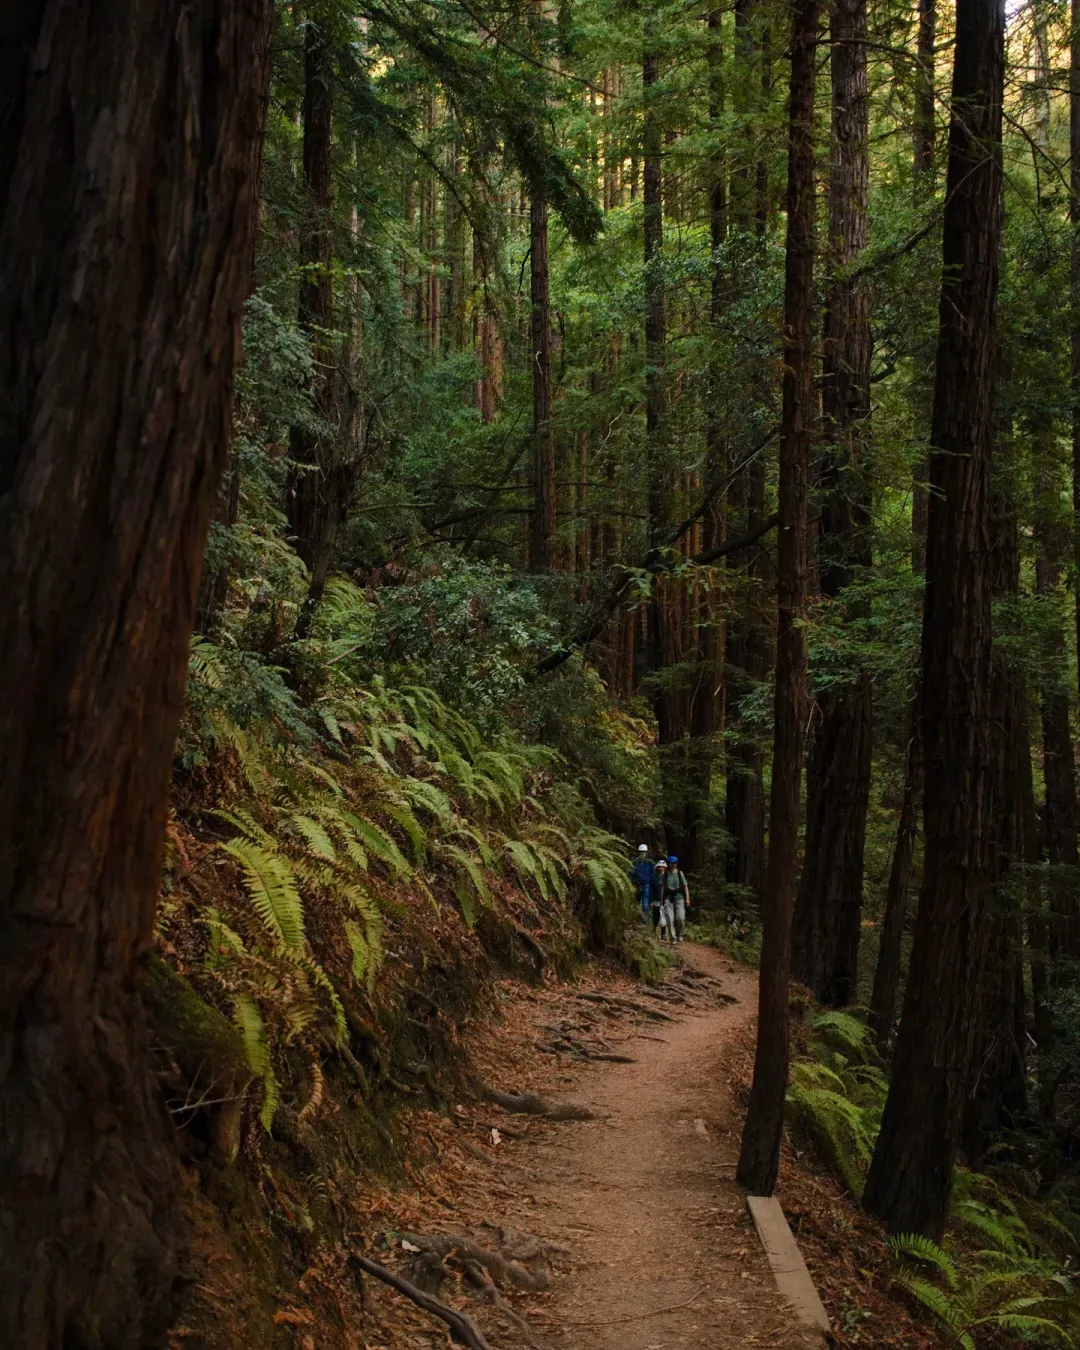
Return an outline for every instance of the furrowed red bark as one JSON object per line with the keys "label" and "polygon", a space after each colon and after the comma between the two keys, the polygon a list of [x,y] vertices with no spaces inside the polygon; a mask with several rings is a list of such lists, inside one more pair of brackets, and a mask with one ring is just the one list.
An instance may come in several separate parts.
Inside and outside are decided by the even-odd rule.
{"label": "furrowed red bark", "polygon": [[[868,243],[869,142],[866,56],[867,24],[865,0],[833,0],[831,29],[832,149],[829,194],[829,252],[834,278],[828,292],[824,333],[822,512],[818,545],[822,596],[835,602],[872,561],[866,443],[869,430],[871,338],[865,280],[846,274]],[[872,731],[872,688],[868,672],[858,671],[848,684],[830,686],[817,696],[818,717],[808,761],[805,858],[794,923],[793,970],[823,1004],[842,1007],[856,998],[862,902],[864,846],[870,783]],[[856,618],[860,608],[849,600],[844,606],[846,619]]]}
{"label": "furrowed red bark", "polygon": [[797,881],[798,832],[805,693],[806,652],[801,620],[805,612],[808,461],[814,417],[813,352],[814,179],[814,93],[818,14],[816,0],[794,0],[791,9],[791,58],[785,285],[785,343],[779,469],[779,537],[777,647],[769,855],[762,902],[763,922],[758,1028],[753,1082],[737,1170],[738,1181],[752,1194],[771,1195],[776,1185],[788,1068],[790,1020],[788,988],[791,956],[791,924]]}
{"label": "furrowed red bark", "polygon": [[173,1130],[152,1080],[140,982],[153,939],[174,739],[181,709],[203,546],[228,441],[235,364],[253,246],[272,9],[264,0],[8,0],[0,49],[0,568],[5,601],[0,613],[0,1259],[0,1345],[38,1350],[140,1350],[163,1343],[182,1278],[184,1235]]}
{"label": "furrowed red bark", "polygon": [[996,300],[1002,209],[1001,135],[1005,24],[1003,0],[959,0],[946,200],[943,229],[943,270],[932,432],[923,641],[922,717],[926,769],[924,881],[890,1090],[863,1198],[864,1206],[895,1232],[919,1232],[939,1238],[943,1230],[978,1025],[978,990],[986,953],[986,908],[993,867],[989,525],[989,474],[993,433]]}

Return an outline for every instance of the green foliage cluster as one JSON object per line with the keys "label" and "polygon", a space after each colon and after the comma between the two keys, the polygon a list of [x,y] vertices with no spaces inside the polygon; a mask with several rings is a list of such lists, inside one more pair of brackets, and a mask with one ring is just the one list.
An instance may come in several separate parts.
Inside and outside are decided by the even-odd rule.
{"label": "green foliage cluster", "polygon": [[[437,916],[450,896],[470,930],[506,886],[527,898],[540,934],[580,923],[598,941],[619,942],[633,911],[626,845],[596,824],[556,751],[523,742],[508,729],[486,733],[424,684],[389,684],[381,673],[355,679],[361,658],[354,636],[370,631],[371,607],[357,588],[339,579],[331,585],[316,636],[288,654],[293,667],[271,666],[254,653],[199,638],[192,646],[188,716],[179,763],[202,804],[202,828],[214,832],[222,864],[233,867],[239,885],[199,912],[207,931],[206,973],[230,1004],[263,1091],[261,1117],[268,1130],[275,1117],[286,1060],[306,1062],[309,1093],[298,1114],[315,1112],[321,1091],[320,1054],[348,1041],[346,1008],[375,997],[385,956],[384,925],[417,904]],[[205,808],[213,782],[224,805]],[[297,669],[303,670],[304,698],[296,693]]]}

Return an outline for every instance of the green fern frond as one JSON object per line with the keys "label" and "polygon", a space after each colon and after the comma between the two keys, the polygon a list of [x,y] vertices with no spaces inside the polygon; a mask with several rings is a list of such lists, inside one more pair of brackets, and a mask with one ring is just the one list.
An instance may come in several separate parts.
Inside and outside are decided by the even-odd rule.
{"label": "green fern frond", "polygon": [[248,896],[268,932],[287,947],[295,949],[301,947],[304,941],[303,909],[292,868],[285,858],[245,839],[227,841],[222,847],[240,863]]}
{"label": "green fern frond", "polygon": [[418,865],[422,865],[426,852],[428,836],[413,814],[405,804],[391,801],[386,803],[384,807],[387,815],[399,826],[409,839],[412,848],[413,860]]}
{"label": "green fern frond", "polygon": [[402,787],[406,796],[414,806],[424,809],[440,820],[448,820],[452,813],[451,803],[448,795],[434,784],[414,777],[407,777],[403,782]]}
{"label": "green fern frond", "polygon": [[959,1281],[956,1266],[940,1246],[930,1238],[918,1233],[908,1233],[893,1236],[888,1239],[887,1246],[890,1256],[903,1263],[922,1262],[935,1268],[944,1278],[950,1289],[956,1289]]}
{"label": "green fern frond", "polygon": [[305,841],[310,851],[318,857],[334,862],[338,858],[333,842],[321,824],[311,817],[300,813],[288,815],[288,823]]}
{"label": "green fern frond", "polygon": [[402,877],[409,877],[412,873],[412,869],[394,841],[382,828],[366,817],[361,817],[351,812],[344,812],[343,816],[350,826],[358,842],[366,852],[379,858],[390,867],[393,872]]}
{"label": "green fern frond", "polygon": [[260,1112],[260,1120],[267,1133],[271,1130],[280,1098],[279,1084],[274,1073],[264,1020],[255,1001],[248,994],[238,993],[234,1001],[234,1019],[241,1033],[250,1069],[255,1076],[261,1079],[263,1087],[263,1100]]}
{"label": "green fern frond", "polygon": [[453,880],[454,889],[459,901],[467,925],[471,928],[475,925],[475,910],[472,903],[474,894],[483,908],[491,903],[490,890],[476,859],[464,850],[453,844],[444,844],[441,851],[456,864]]}

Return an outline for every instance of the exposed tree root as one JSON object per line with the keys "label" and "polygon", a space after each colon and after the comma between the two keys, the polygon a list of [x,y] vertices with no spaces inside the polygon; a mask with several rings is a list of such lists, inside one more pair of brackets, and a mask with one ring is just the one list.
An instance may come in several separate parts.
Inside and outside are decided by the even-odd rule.
{"label": "exposed tree root", "polygon": [[599,1118],[594,1112],[584,1105],[570,1102],[552,1102],[533,1093],[514,1094],[499,1092],[487,1087],[484,1094],[488,1099],[508,1112],[538,1116],[557,1121],[590,1120]]}
{"label": "exposed tree root", "polygon": [[422,1290],[408,1280],[381,1264],[357,1253],[353,1253],[351,1259],[361,1270],[381,1280],[448,1325],[460,1342],[471,1350],[494,1350],[481,1331],[470,1317]]}
{"label": "exposed tree root", "polygon": [[547,1270],[531,1270],[520,1262],[511,1260],[499,1251],[493,1251],[463,1233],[406,1233],[401,1236],[425,1253],[434,1253],[443,1261],[473,1261],[487,1271],[496,1284],[516,1289],[527,1289],[532,1293],[542,1292],[552,1284]]}
{"label": "exposed tree root", "polygon": [[617,1010],[612,1016],[622,1011],[633,1012],[654,1020],[672,1022],[676,1020],[672,1015],[627,998],[608,994],[600,994],[580,991],[573,995],[577,998],[602,1005],[609,1009]]}

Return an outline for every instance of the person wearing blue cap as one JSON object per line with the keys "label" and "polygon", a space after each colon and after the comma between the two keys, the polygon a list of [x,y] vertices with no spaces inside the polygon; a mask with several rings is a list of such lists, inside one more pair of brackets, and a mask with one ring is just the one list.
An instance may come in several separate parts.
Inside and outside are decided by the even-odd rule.
{"label": "person wearing blue cap", "polygon": [[668,913],[672,942],[683,942],[686,917],[686,910],[690,903],[689,889],[685,875],[678,866],[678,857],[672,854],[668,856],[666,874],[664,882],[664,902]]}

